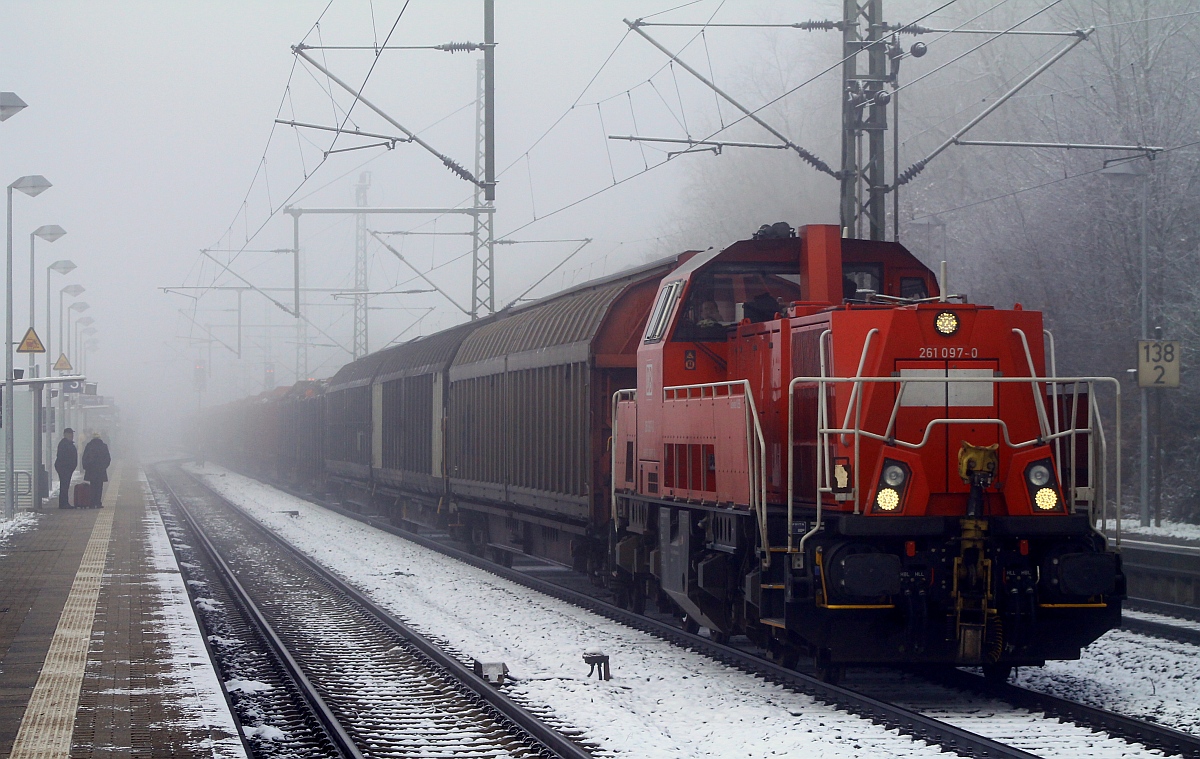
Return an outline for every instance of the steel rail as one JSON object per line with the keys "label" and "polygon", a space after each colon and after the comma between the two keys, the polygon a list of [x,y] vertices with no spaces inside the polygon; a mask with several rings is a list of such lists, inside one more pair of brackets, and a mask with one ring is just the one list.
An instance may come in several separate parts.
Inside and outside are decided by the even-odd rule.
{"label": "steel rail", "polygon": [[339,720],[293,657],[286,646],[241,584],[232,570],[217,550],[165,476],[154,466],[153,471],[173,504],[177,507],[228,588],[235,603],[256,628],[276,658],[282,665],[294,682],[313,715],[325,730],[332,742],[343,755],[352,759],[364,759],[362,754]]}
{"label": "steel rail", "polygon": [[[581,593],[500,565],[379,520],[327,503],[319,502],[286,488],[280,488],[302,499],[509,580],[677,644],[696,650],[731,666],[760,675],[836,707],[841,708],[964,755],[980,757],[1031,757],[1031,754],[924,715],[785,668],[754,655],[711,640]],[[1101,730],[1115,737],[1182,756],[1200,758],[1200,737],[1109,711],[1008,684],[989,684],[984,678],[956,669],[930,675],[927,669],[919,673],[947,685],[999,698],[1009,704]],[[1176,632],[1180,630],[1161,623],[1157,627]]]}
{"label": "steel rail", "polygon": [[375,617],[388,628],[405,639],[430,660],[446,671],[448,675],[521,729],[553,755],[562,759],[593,759],[591,754],[543,722],[500,690],[477,675],[468,667],[422,635],[397,619],[362,593],[311,559],[263,525],[240,507],[219,494],[198,478],[188,475],[208,495],[244,516],[265,536],[289,556]]}
{"label": "steel rail", "polygon": [[1149,599],[1131,597],[1126,599],[1125,606],[1133,609],[1167,616],[1171,616],[1194,622],[1200,622],[1200,608]]}
{"label": "steel rail", "polygon": [[[147,466],[146,473],[153,490],[154,500],[169,534],[172,553],[179,563],[191,597],[195,579],[205,584],[204,595],[210,596],[219,604],[216,609],[202,610],[197,604],[189,603],[204,640],[205,648],[223,680],[233,678],[259,681],[271,686],[269,691],[235,698],[228,688],[221,688],[229,710],[235,721],[247,757],[256,757],[255,734],[245,728],[256,728],[268,715],[270,724],[281,729],[292,751],[308,749],[311,756],[337,756],[337,750],[328,732],[311,711],[297,682],[291,678],[282,662],[269,651],[262,633],[221,578],[219,569],[202,547],[194,542],[192,529],[181,513],[164,509],[170,503],[166,485],[161,473]],[[218,644],[215,635],[227,640]],[[249,658],[243,658],[246,651],[253,652]]]}
{"label": "steel rail", "polygon": [[[1136,633],[1158,638],[1200,646],[1200,629],[1177,626],[1168,623],[1123,616],[1120,628]],[[1136,606],[1137,604],[1130,604],[1126,606]]]}
{"label": "steel rail", "polygon": [[1200,737],[1166,727],[1088,705],[1006,683],[988,683],[983,677],[960,670],[954,669],[933,675],[933,679],[941,681],[948,685],[999,698],[1010,704],[1100,730],[1114,736],[1172,754],[1188,757],[1200,757]]}
{"label": "steel rail", "polygon": [[[497,564],[379,520],[364,516],[332,504],[315,503],[322,507],[544,594],[572,604],[678,645],[694,650],[728,665],[800,692],[826,704],[852,713],[963,756],[985,758],[1034,759],[1035,755],[974,733],[942,721],[778,665],[754,655],[685,631],[671,625],[618,607],[593,597]],[[298,497],[313,503],[310,498],[294,493]],[[302,557],[307,564],[313,563],[306,557]]]}

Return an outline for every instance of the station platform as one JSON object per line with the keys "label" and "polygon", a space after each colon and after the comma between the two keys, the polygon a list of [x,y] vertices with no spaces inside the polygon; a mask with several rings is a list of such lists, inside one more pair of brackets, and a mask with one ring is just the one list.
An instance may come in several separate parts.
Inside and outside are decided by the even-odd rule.
{"label": "station platform", "polygon": [[135,462],[114,462],[103,496],[104,508],[60,510],[56,507],[23,515],[24,528],[0,540],[0,756],[15,759],[57,759],[95,757],[246,757],[219,678],[210,661],[164,527],[142,471]]}

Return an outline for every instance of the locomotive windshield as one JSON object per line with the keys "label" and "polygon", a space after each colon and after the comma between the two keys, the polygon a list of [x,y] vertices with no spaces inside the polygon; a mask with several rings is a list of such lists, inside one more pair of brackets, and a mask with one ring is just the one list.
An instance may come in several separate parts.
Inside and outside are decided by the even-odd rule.
{"label": "locomotive windshield", "polygon": [[767,321],[786,310],[788,304],[802,299],[799,275],[791,263],[757,263],[730,262],[716,264],[693,277],[673,338],[678,341],[724,342],[727,338],[729,329],[745,317],[754,322]]}

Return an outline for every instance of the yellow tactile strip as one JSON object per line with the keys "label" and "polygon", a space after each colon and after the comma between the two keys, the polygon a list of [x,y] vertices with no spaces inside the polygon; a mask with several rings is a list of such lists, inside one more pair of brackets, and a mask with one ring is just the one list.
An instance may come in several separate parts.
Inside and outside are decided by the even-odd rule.
{"label": "yellow tactile strip", "polygon": [[[110,540],[114,509],[105,510],[98,516],[48,650],[45,661],[25,712],[9,759],[65,759],[69,756],[76,714],[89,648],[96,608]],[[120,482],[118,478],[108,495],[110,504],[115,503]]]}

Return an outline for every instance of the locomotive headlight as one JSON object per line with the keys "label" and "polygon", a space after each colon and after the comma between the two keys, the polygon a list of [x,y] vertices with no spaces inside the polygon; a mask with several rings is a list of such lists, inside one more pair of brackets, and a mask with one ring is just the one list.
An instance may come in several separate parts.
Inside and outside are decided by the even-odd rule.
{"label": "locomotive headlight", "polygon": [[1042,511],[1050,511],[1055,509],[1058,505],[1058,495],[1054,489],[1047,487],[1043,487],[1036,491],[1034,498],[1035,504],[1038,509]]}
{"label": "locomotive headlight", "polygon": [[1053,461],[1049,457],[1031,462],[1024,468],[1024,475],[1032,508],[1035,513],[1042,513],[1059,512],[1063,510],[1063,503],[1057,487]]}
{"label": "locomotive headlight", "polygon": [[959,320],[956,314],[950,311],[942,311],[937,314],[934,324],[936,332],[944,336],[950,336],[956,333],[959,328]]}
{"label": "locomotive headlight", "polygon": [[1027,476],[1030,483],[1034,486],[1040,488],[1044,487],[1050,482],[1051,476],[1050,470],[1047,466],[1040,464],[1034,464],[1027,472]]}
{"label": "locomotive headlight", "polygon": [[878,491],[876,499],[876,506],[880,511],[890,512],[894,511],[898,508],[900,501],[900,496],[896,489],[889,487],[885,487]]}
{"label": "locomotive headlight", "polygon": [[903,484],[906,478],[906,474],[903,468],[895,464],[889,464],[884,468],[882,478],[885,483],[893,488],[898,487]]}

